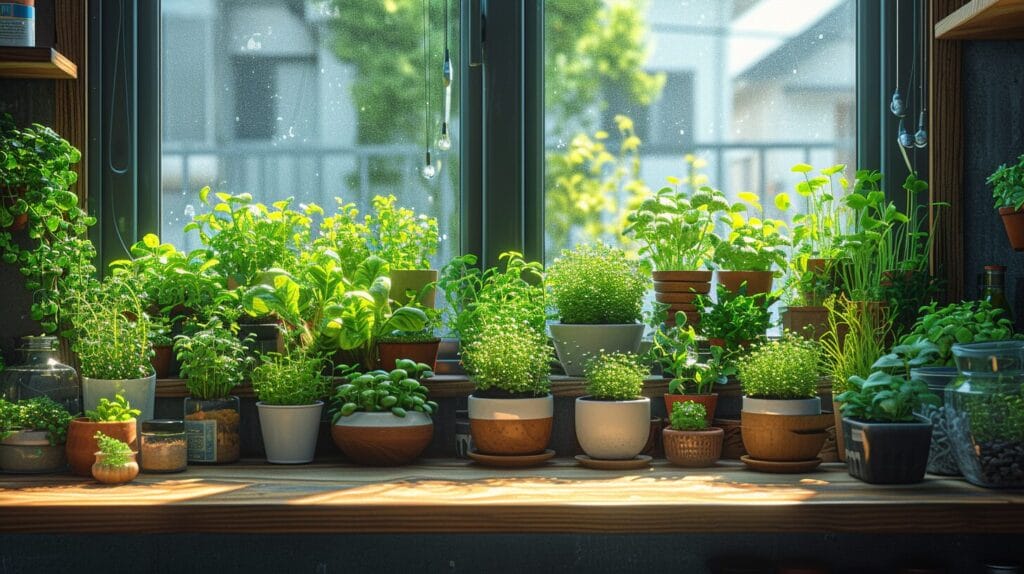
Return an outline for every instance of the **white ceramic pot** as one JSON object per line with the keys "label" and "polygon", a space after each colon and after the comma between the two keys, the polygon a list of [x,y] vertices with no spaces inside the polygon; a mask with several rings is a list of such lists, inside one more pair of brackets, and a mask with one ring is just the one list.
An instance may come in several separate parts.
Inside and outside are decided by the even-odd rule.
{"label": "white ceramic pot", "polygon": [[750,398],[744,395],[742,405],[742,411],[761,414],[788,415],[796,415],[801,416],[821,414],[821,402],[819,397],[804,399],[782,400]]}
{"label": "white ceramic pot", "polygon": [[554,401],[550,394],[543,397],[529,398],[482,398],[470,395],[468,399],[469,419],[474,446],[482,453],[497,455],[523,455],[543,452],[549,444],[553,423]]}
{"label": "white ceramic pot", "polygon": [[50,445],[48,431],[17,431],[0,442],[0,470],[13,473],[47,473],[66,470],[65,444]]}
{"label": "white ceramic pot", "polygon": [[644,324],[571,324],[553,323],[549,327],[558,358],[566,374],[573,377],[582,377],[587,363],[592,358],[603,353],[636,353],[639,349],[645,328]]}
{"label": "white ceramic pot", "polygon": [[588,396],[575,399],[575,426],[577,439],[582,449],[590,458],[609,460],[623,460],[633,458],[639,454],[647,443],[651,432],[650,413],[650,399],[644,398],[626,401],[611,401],[595,400]]}
{"label": "white ceramic pot", "polygon": [[148,377],[128,380],[111,380],[82,377],[83,406],[84,410],[94,410],[98,405],[101,398],[114,399],[116,394],[122,394],[132,407],[141,411],[138,421],[152,420],[154,416],[156,377],[155,373]]}
{"label": "white ceramic pot", "polygon": [[257,402],[261,431],[265,448],[267,461],[276,464],[299,464],[313,462],[323,405],[323,401],[318,401],[313,405],[269,405],[262,402]]}

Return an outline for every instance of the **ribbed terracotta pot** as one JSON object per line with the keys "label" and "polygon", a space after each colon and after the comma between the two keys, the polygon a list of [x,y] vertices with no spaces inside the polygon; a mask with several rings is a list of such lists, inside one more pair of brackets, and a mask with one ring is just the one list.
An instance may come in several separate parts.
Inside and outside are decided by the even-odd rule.
{"label": "ribbed terracotta pot", "polygon": [[829,413],[814,415],[782,415],[751,413],[744,410],[741,414],[742,435],[744,446],[751,457],[759,460],[783,462],[791,462],[813,460],[818,456],[827,437],[827,429],[834,424],[833,415]]}
{"label": "ribbed terracotta pot", "polygon": [[666,416],[670,418],[673,406],[673,404],[677,402],[681,403],[691,401],[703,405],[707,413],[706,421],[710,424],[714,417],[717,406],[718,398],[718,393],[702,394],[673,394],[665,393],[664,400],[666,411]]}
{"label": "ribbed terracotta pot", "polygon": [[331,429],[332,438],[340,450],[354,463],[371,466],[396,466],[408,464],[415,460],[431,442],[433,435],[433,422],[429,415],[411,410],[405,417],[398,417],[390,413],[377,413],[357,412],[347,416],[340,417]]}
{"label": "ribbed terracotta pot", "polygon": [[722,271],[717,271],[718,282],[732,293],[739,293],[742,285],[746,282],[746,295],[749,296],[760,294],[767,294],[771,292],[773,281],[773,273],[770,271]]}
{"label": "ribbed terracotta pot", "polygon": [[537,454],[547,449],[551,436],[554,405],[553,397],[549,394],[543,397],[519,398],[487,398],[470,395],[468,399],[468,412],[473,443],[478,451],[484,454],[497,455],[501,456]]}
{"label": "ribbed terracotta pot", "polygon": [[723,429],[711,427],[700,431],[684,431],[667,428],[663,430],[663,443],[666,457],[672,464],[683,467],[698,468],[713,466],[721,456],[724,434]]}
{"label": "ribbed terracotta pot", "polygon": [[652,274],[654,281],[655,297],[656,301],[670,305],[665,323],[670,327],[676,324],[675,318],[676,312],[682,312],[686,314],[688,324],[696,325],[700,322],[700,317],[694,302],[698,295],[710,293],[712,271],[657,271]]}
{"label": "ribbed terracotta pot", "polygon": [[68,464],[72,473],[79,476],[91,476],[92,467],[95,461],[95,454],[99,448],[94,435],[98,430],[106,435],[127,443],[136,449],[137,425],[135,419],[125,422],[108,422],[96,423],[84,418],[79,418],[71,421],[68,431],[66,445],[66,452]]}
{"label": "ribbed terracotta pot", "polygon": [[[391,286],[391,298],[404,305],[407,301],[406,292],[411,291],[418,293],[428,284],[436,282],[438,278],[438,270],[427,269],[429,270],[391,270],[390,274]],[[431,288],[424,293],[418,302],[423,306],[432,309],[436,307],[436,288]]]}
{"label": "ribbed terracotta pot", "polygon": [[1017,210],[1012,207],[999,207],[999,213],[1003,222],[1006,233],[1012,248],[1016,251],[1024,251],[1024,211]]}
{"label": "ribbed terracotta pot", "polygon": [[429,342],[398,342],[378,343],[379,367],[384,370],[390,371],[396,369],[396,361],[400,359],[407,359],[430,366],[433,371],[437,359],[440,340]]}
{"label": "ribbed terracotta pot", "polygon": [[817,306],[791,306],[783,309],[780,313],[784,330],[793,332],[811,340],[819,340],[828,330],[828,308]]}

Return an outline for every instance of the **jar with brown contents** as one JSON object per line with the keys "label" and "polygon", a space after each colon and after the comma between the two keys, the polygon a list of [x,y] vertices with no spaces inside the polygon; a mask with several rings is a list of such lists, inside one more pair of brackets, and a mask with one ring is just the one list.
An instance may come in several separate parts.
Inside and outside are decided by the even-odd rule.
{"label": "jar with brown contents", "polygon": [[142,471],[149,473],[172,473],[184,471],[187,467],[187,443],[185,431],[185,423],[181,420],[150,420],[141,423],[142,429],[140,436],[140,462]]}

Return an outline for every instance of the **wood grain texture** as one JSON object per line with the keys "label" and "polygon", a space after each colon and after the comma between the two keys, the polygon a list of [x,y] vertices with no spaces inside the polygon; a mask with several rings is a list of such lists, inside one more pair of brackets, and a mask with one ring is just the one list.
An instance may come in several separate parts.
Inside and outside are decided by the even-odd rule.
{"label": "wood grain texture", "polygon": [[78,69],[74,62],[63,54],[52,48],[40,47],[0,47],[0,77],[13,78],[67,80],[74,80],[78,74]]}
{"label": "wood grain texture", "polygon": [[933,23],[935,37],[944,40],[998,39],[1024,39],[1024,0],[971,0],[940,19]]}
{"label": "wood grain texture", "polygon": [[523,470],[488,469],[466,461],[433,460],[409,467],[378,469],[335,464],[283,467],[254,464],[194,468],[181,475],[142,475],[132,484],[108,487],[64,476],[0,478],[0,532],[125,532],[148,533],[195,532],[269,533],[463,532],[670,533],[674,532],[1019,533],[1024,532],[1024,494],[975,488],[960,480],[929,477],[923,484],[898,487],[877,487],[852,479],[841,465],[826,465],[807,475],[772,475],[747,471],[739,463],[723,462],[717,468],[685,471],[658,460],[652,468],[638,471],[594,471],[581,468],[569,459],[558,459],[542,467]]}
{"label": "wood grain texture", "polygon": [[[945,281],[949,303],[963,299],[965,288],[963,190],[964,163],[963,140],[964,135],[961,93],[962,85],[962,48],[960,42],[934,39],[930,41],[929,74],[929,133],[930,201],[947,203],[948,207],[933,209],[930,214],[930,227],[934,240],[932,256],[932,273]],[[934,25],[961,6],[960,0],[931,0],[929,14]]]}
{"label": "wood grain texture", "polygon": [[75,169],[79,176],[77,185],[72,189],[78,196],[80,206],[87,206],[87,162],[85,158],[88,138],[87,120],[88,108],[88,81],[87,58],[88,24],[87,0],[61,0],[54,3],[56,30],[56,47],[72,61],[78,63],[78,75],[76,80],[65,82],[57,82],[55,88],[55,118],[54,129],[78,149],[83,152],[83,161],[79,162]]}

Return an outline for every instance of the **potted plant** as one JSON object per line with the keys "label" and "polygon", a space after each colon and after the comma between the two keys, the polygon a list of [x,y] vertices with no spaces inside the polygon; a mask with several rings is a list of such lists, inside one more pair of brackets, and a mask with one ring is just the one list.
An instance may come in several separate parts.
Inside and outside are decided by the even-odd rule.
{"label": "potted plant", "polygon": [[1017,163],[1012,165],[1002,164],[985,181],[991,186],[995,205],[1002,219],[1010,243],[1015,251],[1024,251],[1024,213],[1021,209],[1024,205],[1024,154],[1018,157]]}
{"label": "potted plant", "polygon": [[[800,268],[794,265],[791,269],[791,275],[784,289],[783,301],[784,307],[779,311],[783,330],[795,333],[812,340],[817,340],[826,332],[828,325],[828,312],[823,303],[826,298],[834,294],[836,290],[830,278],[829,268],[834,261],[822,260],[825,266],[818,269],[808,267]],[[807,265],[810,260],[798,257],[793,263]]]}
{"label": "potted plant", "polygon": [[548,270],[547,283],[554,305],[558,311],[560,321],[549,326],[558,357],[567,375],[581,377],[587,362],[601,352],[637,353],[645,327],[640,321],[643,300],[649,281],[626,256],[622,250],[599,243],[595,245],[580,244],[572,251],[564,250]]}
{"label": "potted plant", "polygon": [[156,379],[165,379],[170,377],[172,371],[173,353],[173,341],[166,326],[158,324],[154,322],[153,329],[150,333],[149,337],[153,352],[151,359],[151,363],[154,373]]}
{"label": "potted plant", "polygon": [[267,461],[276,464],[300,464],[312,462],[316,447],[323,405],[322,399],[328,392],[328,379],[322,375],[324,362],[321,357],[300,350],[285,354],[273,353],[261,356],[260,364],[252,370],[251,383],[258,399],[257,406]]}
{"label": "potted plant", "polygon": [[644,379],[647,374],[634,353],[604,353],[591,359],[586,368],[587,394],[575,400],[575,422],[576,436],[581,447],[590,458],[602,460],[630,460],[640,454],[647,442],[651,432],[650,399],[642,396]]}
{"label": "potted plant", "polygon": [[721,347],[730,353],[746,347],[763,339],[767,330],[771,325],[771,316],[769,310],[771,303],[765,294],[747,295],[732,292],[720,285],[717,291],[717,300],[713,301],[709,296],[698,296],[697,305],[701,318],[698,332],[707,339],[711,345]]}
{"label": "potted plant", "polygon": [[639,252],[654,267],[653,276],[656,301],[669,305],[669,324],[673,323],[676,311],[686,312],[691,323],[698,321],[694,299],[697,294],[709,293],[712,272],[706,269],[711,263],[714,250],[720,239],[715,232],[716,224],[729,222],[726,214],[732,209],[723,193],[705,185],[689,193],[667,186],[641,203],[629,216],[629,222],[624,234],[634,237],[641,245]]}
{"label": "potted plant", "polygon": [[432,415],[437,412],[438,406],[436,402],[429,400],[429,389],[420,382],[433,376],[429,366],[401,358],[393,371],[351,372],[345,376],[346,382],[338,387],[332,401],[332,437],[336,445],[354,463],[375,466],[391,466],[408,464],[415,460],[431,442],[433,435]]}
{"label": "potted plant", "polygon": [[[717,272],[718,282],[732,293],[750,295],[771,293],[774,274],[773,267],[784,268],[786,264],[786,248],[791,242],[782,232],[786,225],[783,221],[758,217],[746,217],[733,210],[730,214],[730,231],[727,237],[716,246],[714,260],[719,267]],[[743,191],[739,197],[759,214],[763,211],[756,195]]]}
{"label": "potted plant", "polygon": [[[390,334],[379,337],[377,345],[380,367],[385,370],[392,370],[396,368],[398,359],[406,358],[418,363],[426,364],[434,371],[441,339],[435,333],[435,326],[440,323],[440,312],[432,308],[422,308],[428,319],[423,328],[414,332],[394,331]],[[409,305],[414,307],[419,304],[413,301]]]}
{"label": "potted plant", "polygon": [[117,395],[112,401],[102,397],[96,409],[87,411],[84,417],[71,420],[68,429],[66,445],[66,455],[69,467],[73,474],[81,476],[90,476],[98,448],[95,434],[101,431],[106,435],[123,441],[131,445],[136,444],[137,434],[137,421],[140,411],[133,408],[123,396]]}
{"label": "potted plant", "polygon": [[91,474],[99,482],[105,484],[121,484],[133,481],[139,475],[139,466],[136,460],[136,453],[128,443],[106,435],[98,430],[94,436],[98,449],[95,453],[95,461],[91,468]]}
{"label": "potted plant", "polygon": [[188,462],[211,463],[237,462],[240,456],[240,404],[237,396],[231,395],[231,391],[244,380],[252,361],[244,345],[232,331],[224,327],[220,319],[215,317],[190,335],[180,335],[175,338],[175,350],[190,396],[184,399],[184,416],[188,441]]}
{"label": "potted plant", "polygon": [[435,286],[439,273],[430,267],[430,259],[437,251],[440,238],[437,219],[423,214],[416,214],[413,209],[396,206],[396,198],[392,195],[374,197],[372,201],[373,214],[366,216],[367,239],[371,252],[389,263],[392,295],[400,306],[415,302],[427,308],[434,308],[436,303],[436,291]]}
{"label": "potted plant", "polygon": [[941,399],[929,391],[926,384],[911,377],[910,371],[913,364],[928,361],[928,354],[936,352],[935,345],[924,342],[913,348],[904,345],[894,348],[892,354],[881,357],[873,366],[874,371],[866,378],[855,376],[850,378],[850,389],[837,397],[843,412],[843,431],[849,475],[869,483],[886,484],[907,484],[923,481],[927,465],[932,431],[930,420],[915,414],[925,404],[941,405]]}
{"label": "potted plant", "polygon": [[7,472],[24,473],[39,473],[56,472],[64,469],[66,465],[65,448],[68,427],[72,418],[71,414],[60,404],[44,396],[40,396],[12,403],[0,398],[0,470]]}
{"label": "potted plant", "polygon": [[[801,261],[800,267],[811,272],[821,272],[826,270],[840,254],[839,242],[847,226],[849,210],[842,200],[850,185],[845,175],[846,165],[838,164],[820,170],[819,175],[812,176],[815,167],[801,163],[793,166],[790,171],[803,175],[803,180],[795,185],[796,194],[805,201],[804,212],[792,215],[792,236],[795,257],[792,259]],[[788,205],[789,197],[779,193],[775,201]]]}
{"label": "potted plant", "polygon": [[662,376],[669,379],[668,392],[664,395],[665,413],[672,413],[674,403],[690,401],[699,403],[704,406],[709,422],[713,420],[719,394],[713,392],[714,386],[725,382],[732,369],[725,366],[724,348],[715,346],[711,347],[709,358],[701,363],[696,351],[696,336],[692,327],[684,327],[685,317],[679,317],[674,327],[660,327],[654,334],[651,354],[656,362],[661,366]]}
{"label": "potted plant", "polygon": [[125,396],[129,403],[140,410],[140,420],[150,420],[154,417],[156,377],[152,363],[153,349],[150,339],[150,322],[133,287],[120,276],[108,276],[102,283],[71,295],[70,318],[74,327],[72,346],[80,361],[84,410],[94,409],[102,398],[112,399],[119,394]]}
{"label": "potted plant", "polygon": [[674,403],[670,416],[670,427],[662,430],[666,458],[675,465],[684,467],[699,468],[713,466],[721,456],[724,433],[722,428],[708,427],[708,414],[703,405],[692,401]]}
{"label": "potted plant", "polygon": [[762,343],[737,362],[737,373],[744,393],[741,420],[743,441],[751,459],[760,461],[803,463],[821,461],[817,457],[826,439],[826,430],[831,424],[832,415],[821,415],[820,399],[817,395],[819,379],[819,352],[814,343],[794,335],[788,335],[779,340]]}

